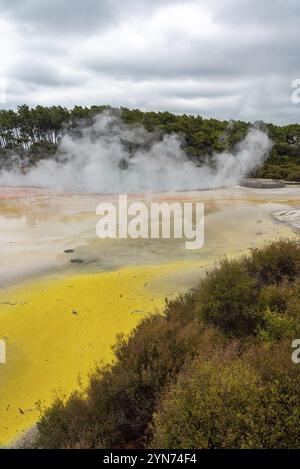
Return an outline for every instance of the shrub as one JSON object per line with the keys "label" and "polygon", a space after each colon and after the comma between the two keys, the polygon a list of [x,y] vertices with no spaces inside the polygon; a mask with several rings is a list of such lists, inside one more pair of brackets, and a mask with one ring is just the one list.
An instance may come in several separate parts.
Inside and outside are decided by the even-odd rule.
{"label": "shrub", "polygon": [[291,295],[293,290],[289,284],[284,284],[280,285],[269,285],[262,287],[259,297],[259,303],[260,309],[264,310],[268,308],[272,311],[281,314],[286,311],[287,305],[288,300]]}
{"label": "shrub", "polygon": [[158,448],[240,448],[254,446],[253,436],[255,439],[255,414],[259,405],[260,383],[256,372],[238,360],[228,364],[196,361],[188,371],[180,375],[176,384],[170,390],[162,401],[154,418],[154,434],[151,446]]}
{"label": "shrub", "polygon": [[256,248],[251,250],[251,256],[245,260],[246,265],[250,274],[257,279],[259,285],[277,284],[285,280],[288,281],[294,281],[296,277],[300,272],[300,246],[298,242],[290,240],[282,240],[275,242],[271,242],[261,249]]}
{"label": "shrub", "polygon": [[[259,302],[263,315],[263,324],[259,334],[263,340],[270,341],[278,340],[287,337],[293,337],[300,330],[299,315],[295,314],[294,305],[298,304],[299,298],[299,293],[294,283],[290,284],[283,282],[282,284],[274,285],[269,285],[262,288],[260,294]],[[296,303],[295,301],[298,296],[298,300]]]}
{"label": "shrub", "polygon": [[294,283],[292,291],[288,297],[286,305],[286,314],[289,318],[291,322],[292,320],[293,328],[292,333],[294,337],[300,337],[300,281],[296,279],[295,285]]}
{"label": "shrub", "polygon": [[299,428],[300,406],[299,376],[295,366],[291,365],[290,355],[286,360],[287,351],[291,349],[286,342],[282,342],[274,349],[258,347],[253,347],[252,351],[241,358],[231,357],[224,360],[206,362],[196,359],[188,369],[178,375],[177,382],[166,392],[155,413],[152,427],[153,437],[149,446],[156,448],[295,448],[300,447],[300,432]]}
{"label": "shrub", "polygon": [[269,309],[266,309],[263,314],[264,324],[260,332],[260,336],[266,341],[272,341],[281,339],[285,337],[293,335],[295,328],[295,324],[293,320],[286,314],[279,314]]}
{"label": "shrub", "polygon": [[255,281],[249,274],[242,262],[238,261],[225,259],[221,261],[220,265],[216,268],[207,273],[207,277],[201,282],[197,296],[196,306],[196,310],[200,316],[207,322],[219,327],[228,334],[238,336],[242,336],[254,333],[260,324],[261,318],[258,307],[258,293],[256,287]]}

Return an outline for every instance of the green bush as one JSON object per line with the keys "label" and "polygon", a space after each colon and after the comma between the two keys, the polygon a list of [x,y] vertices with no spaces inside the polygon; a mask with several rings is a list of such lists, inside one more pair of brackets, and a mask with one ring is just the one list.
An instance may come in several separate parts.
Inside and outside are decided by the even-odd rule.
{"label": "green bush", "polygon": [[298,242],[290,240],[278,240],[280,241],[268,243],[263,249],[256,248],[251,250],[251,256],[245,260],[246,265],[249,272],[252,276],[256,278],[259,285],[277,284],[283,281],[294,281],[296,277],[300,272],[300,245]]}
{"label": "green bush", "polygon": [[221,363],[196,361],[187,372],[180,375],[177,382],[166,395],[159,406],[158,411],[154,416],[153,430],[154,434],[151,446],[158,448],[244,448],[257,446],[255,439],[255,416],[259,403],[261,383],[255,371],[240,361],[236,360],[228,364]]}
{"label": "green bush", "polygon": [[254,333],[259,326],[261,321],[261,317],[258,306],[258,293],[254,279],[250,275],[241,261],[238,261],[225,259],[221,261],[218,267],[208,272],[206,278],[200,283],[199,290],[197,295],[196,310],[201,317],[207,322],[219,327],[225,332],[231,335],[242,336]]}
{"label": "green bush", "polygon": [[[159,404],[153,420],[152,430],[153,436],[149,447],[170,449],[175,448],[296,448],[300,447],[300,432],[299,428],[300,406],[299,377],[290,364],[272,363],[272,350],[263,349],[262,360],[268,361],[262,368],[255,360],[251,363],[251,354],[247,357],[206,362],[197,359],[186,371],[180,373],[176,383],[170,387]],[[286,349],[287,343],[281,343],[280,352]]]}
{"label": "green bush", "polygon": [[286,310],[288,301],[291,296],[293,291],[292,287],[288,284],[284,284],[282,285],[269,285],[262,287],[260,292],[259,299],[259,305],[261,310],[264,310],[268,308],[272,311],[276,312],[280,314],[284,313]]}
{"label": "green bush", "polygon": [[281,339],[287,336],[292,336],[295,329],[295,324],[293,320],[286,314],[279,314],[269,309],[266,309],[263,314],[264,324],[260,332],[260,336],[267,341],[272,341]]}

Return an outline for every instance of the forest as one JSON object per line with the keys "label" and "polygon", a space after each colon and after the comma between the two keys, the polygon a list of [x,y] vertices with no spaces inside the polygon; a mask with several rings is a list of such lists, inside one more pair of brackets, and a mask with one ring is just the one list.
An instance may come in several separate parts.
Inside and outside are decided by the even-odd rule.
{"label": "forest", "polygon": [[[176,133],[182,137],[182,145],[188,157],[194,160],[197,164],[201,165],[206,157],[216,152],[233,151],[238,142],[246,135],[247,131],[252,124],[248,122],[229,120],[206,119],[198,115],[178,115],[167,112],[144,112],[138,109],[118,108],[113,108],[107,105],[86,107],[76,106],[72,109],[59,106],[44,107],[39,105],[32,109],[27,105],[21,105],[15,110],[0,110],[0,168],[9,168],[17,164],[24,170],[29,166],[36,164],[41,159],[55,157],[60,139],[65,134],[75,134],[79,132],[82,125],[89,125],[96,116],[106,110],[118,113],[123,121],[129,125],[141,125],[149,131],[154,132],[160,135]],[[259,121],[254,124],[267,132],[273,142],[273,148],[265,164],[251,176],[300,181],[300,124],[293,124],[280,126]]]}

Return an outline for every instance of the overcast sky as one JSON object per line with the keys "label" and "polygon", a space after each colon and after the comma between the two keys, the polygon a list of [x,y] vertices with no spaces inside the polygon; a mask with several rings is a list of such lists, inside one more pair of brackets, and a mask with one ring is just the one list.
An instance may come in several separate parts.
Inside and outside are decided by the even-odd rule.
{"label": "overcast sky", "polygon": [[226,119],[264,120],[276,123],[299,122],[300,104],[293,104],[291,97],[293,80],[300,78],[300,0],[196,0],[192,1],[160,0],[0,0],[0,25],[1,81],[6,101],[1,107],[15,107],[20,104],[42,105],[60,104],[65,106],[103,104],[150,110],[167,110],[178,113],[186,113]]}

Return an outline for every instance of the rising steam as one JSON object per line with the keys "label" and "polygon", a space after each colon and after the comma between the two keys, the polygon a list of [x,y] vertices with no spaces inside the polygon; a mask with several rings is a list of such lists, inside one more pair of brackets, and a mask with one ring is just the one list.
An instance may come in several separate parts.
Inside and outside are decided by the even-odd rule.
{"label": "rising steam", "polygon": [[182,143],[178,135],[166,135],[161,139],[154,133],[149,133],[144,128],[125,125],[118,116],[105,112],[98,116],[90,126],[79,129],[76,136],[65,135],[59,144],[59,158],[42,160],[35,166],[24,172],[19,169],[1,171],[0,176],[0,185],[36,186],[75,192],[122,192],[165,191],[188,189],[214,188],[238,184],[240,180],[265,161],[272,144],[267,135],[260,130],[252,128],[233,154],[226,152],[214,155],[210,160],[210,164],[198,166],[188,158],[182,148]]}

